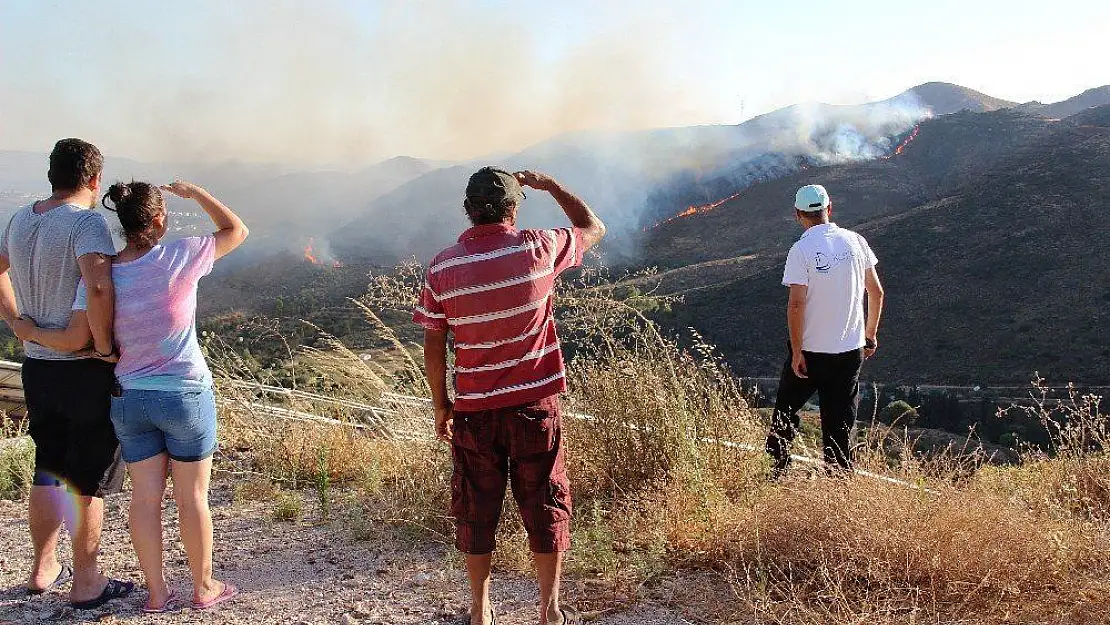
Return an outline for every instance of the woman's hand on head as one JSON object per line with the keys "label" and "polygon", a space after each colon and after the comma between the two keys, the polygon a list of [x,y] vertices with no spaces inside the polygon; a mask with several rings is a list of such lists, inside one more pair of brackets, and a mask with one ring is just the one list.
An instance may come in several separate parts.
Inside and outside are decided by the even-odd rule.
{"label": "woman's hand on head", "polygon": [[172,183],[160,186],[161,190],[168,192],[185,199],[195,199],[199,193],[203,191],[199,186],[192,183],[178,180]]}

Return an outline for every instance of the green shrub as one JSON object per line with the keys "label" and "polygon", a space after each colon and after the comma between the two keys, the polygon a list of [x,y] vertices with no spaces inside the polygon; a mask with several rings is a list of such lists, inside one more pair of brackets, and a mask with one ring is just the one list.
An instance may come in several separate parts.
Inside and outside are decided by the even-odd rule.
{"label": "green shrub", "polygon": [[901,400],[897,400],[892,402],[878,412],[878,420],[883,423],[890,425],[895,425],[901,427],[913,427],[917,422],[919,415],[916,409],[907,402]]}
{"label": "green shrub", "polygon": [[295,521],[300,520],[303,514],[303,501],[299,494],[287,492],[280,495],[277,500],[273,515],[276,520],[283,521]]}

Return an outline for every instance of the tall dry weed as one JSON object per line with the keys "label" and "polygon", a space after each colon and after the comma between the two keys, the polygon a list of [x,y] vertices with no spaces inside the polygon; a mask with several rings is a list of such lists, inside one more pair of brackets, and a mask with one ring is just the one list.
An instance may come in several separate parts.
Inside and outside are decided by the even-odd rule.
{"label": "tall dry weed", "polygon": [[[982,468],[983,459],[963,449],[921,458],[910,443],[874,428],[862,442],[859,464],[879,478],[811,479],[802,466],[784,484],[769,483],[761,445],[767,424],[746,404],[744,391],[713,351],[692,332],[681,341],[660,331],[647,314],[675,302],[625,288],[601,270],[592,270],[559,293],[557,317],[570,365],[565,429],[575,501],[574,545],[566,566],[574,574],[600,579],[630,596],[645,592],[645,584],[681,568],[708,569],[731,583],[735,595],[720,597],[717,613],[741,623],[755,614],[764,622],[815,625],[921,623],[1102,623],[1110,603],[1105,416],[1080,399],[1075,417],[1061,421],[1054,449],[1027,453],[1021,468]],[[358,528],[369,535],[398,526],[449,543],[452,522],[446,517],[451,457],[446,446],[431,440],[431,412],[424,403],[398,403],[391,393],[424,395],[420,350],[382,320],[407,311],[420,284],[420,268],[409,264],[393,276],[377,276],[358,304],[385,346],[370,359],[325,336],[315,349],[290,352],[288,393],[263,392],[244,382],[270,384],[285,373],[261,372],[238,359],[233,342],[218,360],[227,453],[272,478],[310,486],[324,456],[330,483],[356,488]],[[522,570],[530,567],[523,530],[507,497],[497,565]],[[275,404],[287,412],[281,419],[258,406]]]}
{"label": "tall dry weed", "polygon": [[1059,618],[1082,611],[1089,598],[1084,592],[1097,592],[1106,568],[1098,535],[1073,522],[1052,522],[1033,516],[998,495],[947,488],[928,493],[878,481],[820,479],[768,491],[750,507],[722,512],[730,520],[718,536],[707,536],[702,548],[707,565],[726,564],[734,573],[739,598],[751,608],[786,623],[895,622],[916,615],[922,622],[1031,623],[1047,617]]}

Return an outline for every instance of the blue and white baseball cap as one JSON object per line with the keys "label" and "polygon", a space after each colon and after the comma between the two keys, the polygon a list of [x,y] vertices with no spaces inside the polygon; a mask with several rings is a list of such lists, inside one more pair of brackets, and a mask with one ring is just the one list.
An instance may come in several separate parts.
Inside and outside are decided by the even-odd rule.
{"label": "blue and white baseball cap", "polygon": [[796,195],[795,206],[797,210],[807,212],[816,212],[826,209],[832,204],[827,190],[821,185],[807,185],[799,189]]}

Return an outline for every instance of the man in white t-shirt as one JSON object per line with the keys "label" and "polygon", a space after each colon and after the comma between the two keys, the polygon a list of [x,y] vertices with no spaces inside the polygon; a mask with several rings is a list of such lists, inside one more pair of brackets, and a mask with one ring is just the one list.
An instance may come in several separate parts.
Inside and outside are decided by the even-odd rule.
{"label": "man in white t-shirt", "polygon": [[851,437],[858,404],[858,381],[863,360],[873,356],[878,346],[877,335],[884,295],[876,270],[877,260],[863,236],[831,223],[832,204],[826,189],[820,185],[809,185],[798,190],[795,203],[795,217],[806,231],[789,251],[782,283],[789,288],[788,318],[790,354],[782,372],[767,448],[774,461],[774,477],[781,476],[790,464],[790,446],[800,425],[798,411],[816,392],[819,397],[825,463],[829,468],[852,469]]}

